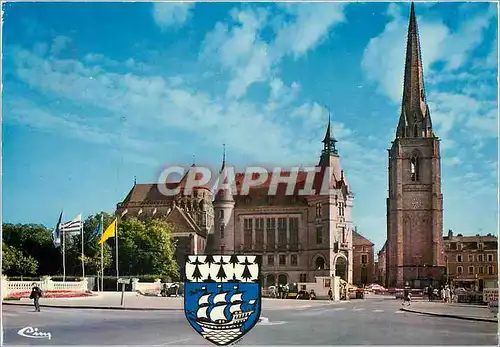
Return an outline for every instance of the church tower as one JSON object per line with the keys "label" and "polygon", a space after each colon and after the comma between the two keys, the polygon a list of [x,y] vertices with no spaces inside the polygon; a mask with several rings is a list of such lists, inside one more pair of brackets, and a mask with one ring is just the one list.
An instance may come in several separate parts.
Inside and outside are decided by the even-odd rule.
{"label": "church tower", "polygon": [[[214,228],[212,252],[218,254],[232,254],[234,251],[234,220],[233,211],[235,204],[231,188],[225,189],[222,187],[215,192],[215,196],[213,204],[214,210]],[[231,182],[231,178],[228,177],[231,171],[226,169],[226,161],[225,144],[224,146],[222,165],[220,171],[219,180],[223,180],[230,179],[226,182]],[[220,186],[227,181],[223,181],[218,185]]]}
{"label": "church tower", "polygon": [[387,203],[387,251],[386,270],[388,287],[402,287],[407,283],[415,287],[421,287],[428,284],[428,278],[438,280],[443,270],[442,238],[443,220],[443,200],[441,191],[440,154],[440,143],[433,131],[430,112],[426,100],[424,84],[422,58],[414,6],[412,2],[408,30],[401,112],[396,132],[396,137],[388,151],[388,183],[389,187]]}

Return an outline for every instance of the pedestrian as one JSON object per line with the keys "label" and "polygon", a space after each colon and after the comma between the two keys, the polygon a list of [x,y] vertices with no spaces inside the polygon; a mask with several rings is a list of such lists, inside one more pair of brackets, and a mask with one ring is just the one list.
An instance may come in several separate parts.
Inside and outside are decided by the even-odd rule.
{"label": "pedestrian", "polygon": [[333,293],[331,288],[330,287],[328,292],[329,300],[332,301],[333,301]]}
{"label": "pedestrian", "polygon": [[41,289],[38,287],[36,283],[32,283],[32,290],[30,295],[30,299],[33,299],[34,301],[35,312],[40,312],[40,307],[39,300],[41,296],[42,298],[43,293]]}
{"label": "pedestrian", "polygon": [[428,297],[429,301],[433,301],[433,293],[434,289],[432,285],[430,285],[428,289]]}
{"label": "pedestrian", "polygon": [[445,302],[445,291],[444,287],[441,287],[440,294],[441,294],[441,298],[442,302]]}
{"label": "pedestrian", "polygon": [[447,285],[445,289],[445,302],[450,303],[451,303],[451,291],[448,285]]}
{"label": "pedestrian", "polygon": [[407,303],[409,307],[411,304],[411,297],[410,288],[411,287],[407,286],[404,288],[403,297],[403,301],[402,305],[405,305],[403,304]]}

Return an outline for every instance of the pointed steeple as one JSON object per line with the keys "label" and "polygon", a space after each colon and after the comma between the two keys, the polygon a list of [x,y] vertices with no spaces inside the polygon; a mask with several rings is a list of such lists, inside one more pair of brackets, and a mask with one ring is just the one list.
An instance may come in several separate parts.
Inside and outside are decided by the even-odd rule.
{"label": "pointed steeple", "polygon": [[220,173],[222,173],[224,171],[226,163],[226,146],[227,145],[223,144],[223,155],[221,168],[219,172]]}
{"label": "pointed steeple", "polygon": [[324,144],[322,154],[322,156],[338,155],[338,152],[335,145],[337,141],[332,134],[331,123],[331,115],[329,111],[329,116],[328,123],[324,139],[322,142]]}
{"label": "pointed steeple", "polygon": [[397,132],[397,137],[427,137],[432,136],[432,130],[428,125],[432,123],[424,118],[430,117],[426,102],[424,81],[423,66],[418,28],[415,11],[414,3],[412,1],[411,5],[408,29],[403,89],[402,106],[400,119]]}
{"label": "pointed steeple", "polygon": [[215,196],[214,203],[221,202],[233,202],[234,200],[231,189],[222,189],[221,186],[222,184],[226,183],[228,172],[226,172],[226,147],[223,143],[223,155],[221,168],[219,172],[219,180],[218,185],[215,189]]}

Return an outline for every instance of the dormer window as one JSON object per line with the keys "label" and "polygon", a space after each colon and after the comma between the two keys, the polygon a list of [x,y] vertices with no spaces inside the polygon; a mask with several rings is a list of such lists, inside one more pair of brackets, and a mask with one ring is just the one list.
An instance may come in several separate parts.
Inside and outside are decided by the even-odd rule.
{"label": "dormer window", "polygon": [[478,249],[481,250],[483,249],[483,243],[478,243],[477,246]]}

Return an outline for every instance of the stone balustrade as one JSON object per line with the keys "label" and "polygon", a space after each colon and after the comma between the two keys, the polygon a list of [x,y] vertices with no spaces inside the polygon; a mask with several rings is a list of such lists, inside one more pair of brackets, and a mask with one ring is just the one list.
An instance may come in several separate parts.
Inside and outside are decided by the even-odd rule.
{"label": "stone balustrade", "polygon": [[84,277],[81,281],[73,282],[63,282],[53,281],[50,276],[44,276],[41,280],[37,281],[12,281],[8,280],[7,276],[2,275],[1,280],[1,292],[2,298],[8,297],[9,295],[13,293],[26,291],[30,291],[34,282],[44,291],[59,290],[65,290],[77,292],[83,292],[87,291],[88,287],[88,279]]}

